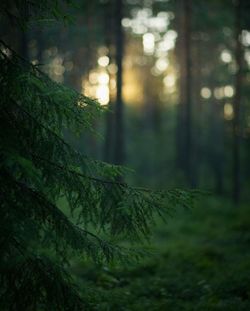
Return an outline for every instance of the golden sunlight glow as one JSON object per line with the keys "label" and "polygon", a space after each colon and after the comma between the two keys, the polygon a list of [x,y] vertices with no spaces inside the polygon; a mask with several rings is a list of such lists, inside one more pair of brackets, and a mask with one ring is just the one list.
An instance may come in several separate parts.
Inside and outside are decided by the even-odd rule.
{"label": "golden sunlight glow", "polygon": [[108,66],[109,62],[109,57],[107,56],[101,56],[100,58],[99,56],[98,63],[101,67],[105,67]]}
{"label": "golden sunlight glow", "polygon": [[232,61],[232,57],[230,52],[227,50],[223,50],[221,54],[221,60],[225,63],[230,63]]}
{"label": "golden sunlight glow", "polygon": [[109,87],[106,85],[98,85],[96,91],[96,97],[99,102],[103,105],[107,105],[109,102]]}
{"label": "golden sunlight glow", "polygon": [[155,39],[153,34],[151,33],[145,33],[143,36],[143,43],[144,53],[150,55],[152,55],[154,53],[155,45]]}
{"label": "golden sunlight glow", "polygon": [[224,96],[224,91],[223,87],[216,87],[214,90],[214,97],[217,99],[222,99]]}
{"label": "golden sunlight glow", "polygon": [[233,97],[234,93],[234,88],[230,85],[228,85],[224,87],[224,95],[227,97]]}
{"label": "golden sunlight glow", "polygon": [[132,32],[136,34],[141,35],[145,34],[148,30],[156,32],[166,32],[167,29],[170,22],[170,19],[173,18],[173,13],[167,12],[160,12],[156,15],[158,16],[153,16],[153,13],[151,8],[145,8],[141,9],[134,9],[132,13],[133,19],[125,18],[122,21],[122,26],[125,28],[131,28]]}
{"label": "golden sunlight glow", "polygon": [[205,87],[204,86],[201,90],[201,97],[205,99],[209,99],[211,97],[212,93],[210,89],[211,88]]}
{"label": "golden sunlight glow", "polygon": [[227,120],[232,120],[234,116],[234,113],[232,104],[228,103],[227,102],[224,106],[224,118]]}
{"label": "golden sunlight glow", "polygon": [[109,51],[109,50],[106,46],[102,46],[98,48],[98,55],[103,56],[103,55],[107,55]]}
{"label": "golden sunlight glow", "polygon": [[166,76],[163,80],[164,85],[169,88],[172,88],[175,84],[176,79],[174,74],[170,74]]}
{"label": "golden sunlight glow", "polygon": [[116,74],[117,72],[117,65],[115,64],[109,64],[107,68],[109,73],[112,74]]}
{"label": "golden sunlight glow", "polygon": [[128,18],[123,18],[122,21],[122,26],[126,28],[131,27],[132,23],[130,19]]}
{"label": "golden sunlight glow", "polygon": [[109,82],[109,75],[105,72],[100,72],[102,73],[98,74],[98,83],[101,85],[107,85]]}
{"label": "golden sunlight glow", "polygon": [[136,67],[133,67],[128,69],[124,70],[124,75],[123,79],[124,83],[123,90],[122,89],[123,94],[124,102],[129,105],[140,105],[142,104],[144,99],[143,94],[143,83],[141,83],[142,78],[141,73]]}
{"label": "golden sunlight glow", "polygon": [[55,66],[54,69],[54,74],[58,76],[62,76],[64,73],[65,72],[65,68],[63,66],[57,65],[59,66]]}
{"label": "golden sunlight glow", "polygon": [[[161,84],[161,95],[165,98],[171,94],[176,94],[176,75],[171,62],[171,54],[170,50],[174,48],[177,35],[175,31],[167,29],[171,18],[170,13],[161,12],[154,17],[151,9],[135,9],[132,19],[124,18],[122,24],[124,28],[130,28],[132,32],[140,35],[142,41],[136,45],[134,41],[129,47],[133,56],[125,57],[123,61],[124,68],[123,73],[123,99],[126,104],[139,105],[143,105],[145,98],[145,90],[144,79],[147,79],[144,73],[151,74],[156,77],[160,77],[154,81]],[[110,62],[108,55],[108,49],[104,46],[98,49],[97,67],[90,72],[87,78],[85,76],[82,87],[85,94],[97,99],[101,104],[106,105],[111,100],[115,100],[116,90],[116,80],[117,68],[116,64]],[[138,55],[138,49],[142,54]],[[141,67],[144,67],[142,72]]]}
{"label": "golden sunlight glow", "polygon": [[98,73],[95,71],[91,71],[93,72],[90,72],[89,76],[89,80],[91,84],[95,84],[98,83]]}
{"label": "golden sunlight glow", "polygon": [[96,69],[97,70],[92,70],[89,75],[88,79],[82,78],[82,92],[87,96],[89,96],[96,99],[100,102],[101,105],[106,105],[108,104],[110,99],[109,80],[110,80],[109,75],[103,68],[101,72],[100,70]]}
{"label": "golden sunlight glow", "polygon": [[158,51],[161,52],[166,52],[170,50],[172,48],[173,48],[174,45],[173,44],[170,40],[169,42],[167,41],[161,41],[158,45]]}
{"label": "golden sunlight glow", "polygon": [[242,30],[242,44],[247,47],[249,47],[250,45],[250,32],[246,30]]}
{"label": "golden sunlight glow", "polygon": [[175,41],[178,35],[176,31],[172,30],[168,30],[166,34],[164,35],[164,39],[170,41]]}
{"label": "golden sunlight glow", "polygon": [[160,58],[156,61],[155,66],[156,67],[158,71],[162,72],[165,71],[168,67],[169,63],[167,59],[165,58]]}
{"label": "golden sunlight glow", "polygon": [[113,77],[110,81],[110,89],[112,90],[116,90],[116,79],[114,78]]}
{"label": "golden sunlight glow", "polygon": [[162,72],[157,69],[157,67],[153,66],[155,67],[151,68],[151,74],[154,76],[159,76]]}

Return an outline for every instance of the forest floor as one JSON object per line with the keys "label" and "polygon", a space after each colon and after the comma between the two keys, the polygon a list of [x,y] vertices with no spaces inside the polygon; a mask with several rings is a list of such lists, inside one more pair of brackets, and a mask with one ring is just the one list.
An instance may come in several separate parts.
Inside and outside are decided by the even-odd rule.
{"label": "forest floor", "polygon": [[97,267],[84,263],[77,268],[79,279],[82,285],[83,291],[93,286],[94,291],[86,291],[90,303],[89,310],[112,310],[116,311],[123,310],[161,310],[180,311],[184,310],[201,311],[211,310],[236,311],[250,310],[250,219],[249,206],[245,205],[236,208],[226,201],[211,198],[199,203],[192,211],[180,211],[166,224],[159,224],[155,231],[152,244],[155,249],[155,254],[144,259],[136,264],[120,268]]}

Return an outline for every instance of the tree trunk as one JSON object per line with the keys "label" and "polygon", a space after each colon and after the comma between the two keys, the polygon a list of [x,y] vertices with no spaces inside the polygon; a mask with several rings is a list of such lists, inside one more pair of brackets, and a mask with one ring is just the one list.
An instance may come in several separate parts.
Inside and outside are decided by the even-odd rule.
{"label": "tree trunk", "polygon": [[[113,109],[113,100],[111,92],[111,73],[110,76],[109,85],[110,97],[108,105],[108,109],[105,113],[105,131],[103,151],[103,158],[105,162],[112,162],[112,156],[113,138],[114,126],[113,125],[114,117],[112,109]],[[112,48],[114,39],[113,37],[113,33],[109,30],[114,28],[113,21],[113,16],[112,11],[113,7],[111,2],[107,2],[104,8],[105,12],[104,13],[104,19],[105,43],[108,49],[109,50],[108,55],[110,62],[111,63],[114,57],[113,58]]]}
{"label": "tree trunk", "polygon": [[180,76],[180,102],[178,111],[177,122],[177,162],[179,166],[183,171],[185,176],[186,181],[190,187],[194,185],[194,177],[192,173],[192,162],[191,164],[192,152],[191,138],[192,118],[191,106],[192,94],[192,72],[191,49],[191,0],[180,0],[180,7],[179,34],[179,54]]}
{"label": "tree trunk", "polygon": [[196,187],[199,183],[200,168],[202,160],[202,151],[201,153],[203,133],[202,128],[202,107],[201,94],[200,94],[202,86],[202,69],[201,71],[202,65],[202,42],[199,35],[193,45],[194,49],[193,48],[195,63],[193,67],[193,107],[194,107],[193,122],[195,126],[196,133],[200,134],[193,136],[192,141],[192,162],[196,164],[192,167],[193,181],[193,185]]}
{"label": "tree trunk", "polygon": [[185,90],[186,95],[185,110],[184,129],[184,133],[185,137],[184,142],[185,157],[186,157],[185,165],[186,177],[189,185],[193,186],[193,180],[191,160],[192,155],[191,154],[191,123],[191,105],[192,83],[192,70],[191,65],[192,67],[191,56],[191,0],[184,0],[185,20],[185,34],[184,38],[185,42],[185,76],[186,84],[185,82],[186,92]]}
{"label": "tree trunk", "polygon": [[184,171],[184,165],[183,132],[184,111],[185,91],[184,66],[184,17],[183,0],[178,0],[180,1],[176,1],[176,9],[177,23],[178,35],[176,45],[176,54],[178,62],[179,72],[179,79],[178,83],[179,87],[179,100],[176,111],[176,168],[179,170]]}
{"label": "tree trunk", "polygon": [[[223,102],[219,101],[219,102],[212,98],[211,107],[212,112],[211,115],[211,120],[210,124],[211,128],[210,130],[211,134],[210,141],[210,147],[209,145],[211,156],[211,169],[214,174],[215,188],[215,192],[219,195],[223,195],[224,186],[223,173],[224,167],[223,169],[224,163],[224,143],[223,130],[224,132],[223,125],[224,122],[223,117],[223,106],[224,108]],[[214,83],[211,84],[214,86]]]}
{"label": "tree trunk", "polygon": [[235,8],[235,58],[236,62],[237,70],[235,78],[235,88],[234,107],[233,130],[233,199],[234,203],[238,204],[240,197],[240,110],[241,96],[242,74],[242,54],[241,31],[241,10],[242,0],[237,0]]}
{"label": "tree trunk", "polygon": [[121,20],[122,22],[122,9],[123,7],[122,0],[115,0],[115,19],[116,41],[116,55],[117,75],[116,79],[117,89],[116,99],[115,112],[115,125],[114,156],[114,164],[123,164],[125,159],[124,148],[124,122],[123,118],[124,108],[122,96],[122,71],[123,49],[123,34]]}

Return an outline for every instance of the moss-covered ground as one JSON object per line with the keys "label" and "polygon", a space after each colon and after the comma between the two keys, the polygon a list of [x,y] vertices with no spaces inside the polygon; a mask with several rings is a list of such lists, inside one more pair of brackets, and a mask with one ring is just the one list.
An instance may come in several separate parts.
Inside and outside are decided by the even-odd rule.
{"label": "moss-covered ground", "polygon": [[[85,263],[79,264],[75,270],[82,289],[86,294],[90,302],[86,308],[92,310],[146,310],[193,311],[197,310],[202,311],[210,310],[217,311],[250,311],[250,207],[243,204],[237,208],[224,200],[210,198],[199,202],[195,208],[190,211],[180,211],[166,224],[159,223],[154,232],[152,243],[154,254],[145,258],[136,264],[130,264],[125,267],[98,267]],[[90,291],[89,288],[96,288]]]}

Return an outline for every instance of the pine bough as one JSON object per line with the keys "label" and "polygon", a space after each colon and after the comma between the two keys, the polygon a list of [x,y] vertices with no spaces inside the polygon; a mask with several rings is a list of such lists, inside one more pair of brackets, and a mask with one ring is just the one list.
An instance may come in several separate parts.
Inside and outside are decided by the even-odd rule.
{"label": "pine bough", "polygon": [[[1,150],[0,155],[0,195],[1,199],[0,222],[0,276],[1,280],[0,299],[1,310],[82,310],[84,304],[65,266],[73,254],[91,258],[97,262],[104,261],[125,260],[131,256],[139,257],[142,252],[120,246],[102,237],[118,237],[141,240],[149,235],[154,216],[158,214],[163,218],[179,205],[191,207],[194,193],[177,189],[165,191],[153,191],[148,189],[131,187],[127,183],[118,181],[125,173],[124,168],[93,160],[73,149],[63,138],[63,129],[69,129],[77,134],[85,128],[91,129],[92,121],[102,109],[97,102],[51,80],[35,66],[22,59],[1,41],[0,60],[0,92],[1,96],[0,133]],[[60,197],[65,200],[73,216],[67,217],[59,207]]]}

